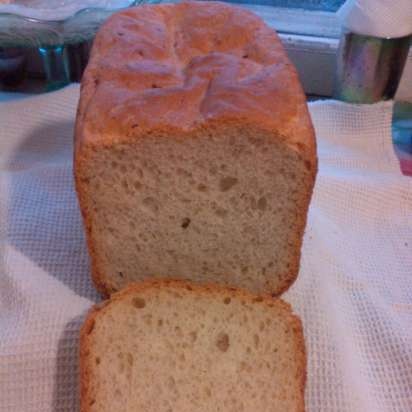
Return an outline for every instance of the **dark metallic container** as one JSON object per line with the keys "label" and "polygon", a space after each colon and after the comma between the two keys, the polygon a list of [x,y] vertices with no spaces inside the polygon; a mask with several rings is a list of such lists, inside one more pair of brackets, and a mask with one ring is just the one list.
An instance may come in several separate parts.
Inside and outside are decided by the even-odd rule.
{"label": "dark metallic container", "polygon": [[357,34],[352,32],[344,31],[341,38],[337,58],[337,69],[335,82],[334,97],[340,100],[356,103],[372,103],[393,98],[397,90],[408,54],[412,35],[399,38],[381,38]]}

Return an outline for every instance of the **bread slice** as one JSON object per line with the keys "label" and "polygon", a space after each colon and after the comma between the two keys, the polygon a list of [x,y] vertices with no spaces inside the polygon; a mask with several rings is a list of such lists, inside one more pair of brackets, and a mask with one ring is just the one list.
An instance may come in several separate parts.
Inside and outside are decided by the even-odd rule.
{"label": "bread slice", "polygon": [[81,331],[81,412],[270,412],[304,412],[305,351],[301,324],[288,305],[279,299],[260,297],[239,290],[216,286],[201,286],[181,281],[152,281],[133,285],[113,296],[111,300],[95,308],[89,315]]}
{"label": "bread slice", "polygon": [[295,70],[287,58],[276,34],[256,16],[246,10],[212,2],[184,2],[171,5],[144,6],[122,12],[109,19],[97,36],[89,65],[84,77],[77,120],[75,166],[76,186],[86,227],[94,281],[104,294],[119,290],[127,283],[153,277],[172,277],[176,274],[191,281],[217,283],[245,288],[257,293],[279,294],[291,285],[298,273],[302,238],[317,166],[314,134],[303,93]]}

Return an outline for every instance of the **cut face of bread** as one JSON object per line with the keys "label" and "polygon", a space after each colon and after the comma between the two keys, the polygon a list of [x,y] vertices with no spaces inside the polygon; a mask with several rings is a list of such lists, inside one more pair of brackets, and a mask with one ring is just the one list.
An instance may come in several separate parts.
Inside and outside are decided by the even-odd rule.
{"label": "cut face of bread", "polygon": [[100,150],[91,156],[89,163],[94,166],[85,174],[90,177],[84,205],[89,212],[97,268],[106,287],[111,291],[120,289],[129,282],[152,277],[180,277],[200,282],[215,282],[247,288],[256,292],[278,293],[288,287],[298,272],[302,232],[304,227],[309,193],[308,186],[312,179],[311,172],[295,150],[276,140],[269,134],[245,128],[224,127],[209,131],[211,136],[197,135],[159,135]]}
{"label": "cut face of bread", "polygon": [[119,290],[130,282],[159,277],[178,277],[198,282],[211,282],[246,288],[258,293],[279,294],[292,284],[298,273],[302,238],[316,171],[315,140],[304,97],[295,72],[288,60],[275,33],[258,18],[247,11],[211,2],[184,2],[179,4],[139,8],[118,14],[108,21],[96,39],[92,58],[84,78],[77,121],[75,166],[76,186],[86,227],[94,280],[98,288],[106,294]]}
{"label": "cut face of bread", "polygon": [[81,343],[81,412],[210,412],[214,411],[235,412],[304,412],[305,358],[303,338],[300,321],[291,312],[289,306],[279,299],[261,298],[239,291],[217,287],[204,287],[182,282],[149,282],[138,285],[134,285],[116,295],[105,305],[92,311],[82,328]]}

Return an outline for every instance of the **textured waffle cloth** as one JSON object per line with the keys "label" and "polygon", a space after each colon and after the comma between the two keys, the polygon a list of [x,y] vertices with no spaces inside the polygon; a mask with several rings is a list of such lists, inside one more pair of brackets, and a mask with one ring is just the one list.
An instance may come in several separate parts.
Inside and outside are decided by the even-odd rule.
{"label": "textured waffle cloth", "polygon": [[[401,174],[391,143],[391,102],[361,107],[330,101],[311,103],[310,108],[317,134],[320,165],[314,196],[311,204],[299,278],[286,296],[303,320],[308,353],[307,411],[314,412],[412,412],[412,179]],[[78,412],[78,332],[85,313],[98,298],[89,277],[88,257],[72,177],[73,125],[79,90],[74,86],[47,95],[0,103],[1,204],[0,331],[0,412]]]}

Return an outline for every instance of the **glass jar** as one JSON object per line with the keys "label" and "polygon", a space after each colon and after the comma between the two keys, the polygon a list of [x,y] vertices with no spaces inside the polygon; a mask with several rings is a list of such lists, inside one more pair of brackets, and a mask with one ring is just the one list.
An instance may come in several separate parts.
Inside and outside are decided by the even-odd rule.
{"label": "glass jar", "polygon": [[[25,15],[20,15],[8,13],[0,13],[0,90],[15,91],[43,92],[57,89],[66,85],[71,82],[80,81],[83,71],[86,66],[93,38],[103,21],[115,11],[120,9],[92,8],[87,8],[61,20],[43,20]],[[140,4],[142,0],[131,0],[129,7]]]}

